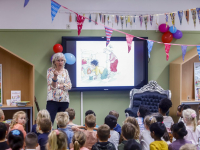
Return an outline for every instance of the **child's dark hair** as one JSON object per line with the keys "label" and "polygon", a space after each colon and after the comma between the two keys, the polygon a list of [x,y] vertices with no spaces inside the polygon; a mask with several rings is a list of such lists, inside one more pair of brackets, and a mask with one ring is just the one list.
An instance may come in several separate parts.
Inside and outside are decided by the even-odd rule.
{"label": "child's dark hair", "polygon": [[86,116],[85,119],[85,124],[90,128],[95,127],[96,121],[96,117],[92,114],[90,114]]}
{"label": "child's dark hair", "polygon": [[0,123],[0,140],[1,140],[5,139],[6,135],[7,128],[5,124],[1,122]]}
{"label": "child's dark hair", "polygon": [[140,117],[145,118],[145,116],[149,115],[150,113],[150,111],[148,107],[146,106],[141,105],[139,108],[139,110],[138,110],[140,114]]}
{"label": "child's dark hair", "polygon": [[173,124],[171,130],[176,133],[178,134],[179,138],[181,138],[181,140],[184,136],[188,135],[186,134],[188,133],[184,124],[181,120],[179,123]]}
{"label": "child's dark hair", "polygon": [[141,148],[140,144],[133,139],[129,139],[131,140],[128,140],[126,144],[124,146],[124,150],[141,150]]}
{"label": "child's dark hair", "polygon": [[165,98],[161,100],[159,104],[159,108],[161,109],[162,113],[167,113],[167,111],[168,111],[171,106],[172,108],[172,104],[171,100],[170,100],[166,98]]}
{"label": "child's dark hair", "polygon": [[182,104],[181,110],[186,110],[184,109],[192,108],[188,105]]}
{"label": "child's dark hair", "polygon": [[159,122],[157,122],[150,125],[150,131],[155,133],[156,137],[161,138],[164,134],[166,130],[166,128],[164,124]]}
{"label": "child's dark hair", "polygon": [[27,149],[35,149],[38,143],[38,139],[37,135],[33,132],[29,132],[26,136],[25,138],[26,148]]}
{"label": "child's dark hair", "polygon": [[39,125],[41,130],[43,131],[41,132],[48,133],[51,129],[52,123],[50,119],[44,118],[42,118]]}
{"label": "child's dark hair", "polygon": [[110,135],[110,127],[108,125],[104,124],[100,126],[97,131],[98,138],[102,141],[107,141]]}
{"label": "child's dark hair", "polygon": [[118,120],[119,114],[117,111],[113,110],[109,112],[109,115],[112,115],[115,116]]}
{"label": "child's dark hair", "polygon": [[92,115],[96,116],[95,112],[93,110],[89,110],[85,112],[85,117],[90,114],[94,114]]}
{"label": "child's dark hair", "polygon": [[21,150],[19,149],[23,148],[24,141],[24,137],[22,132],[19,130],[13,130],[11,131],[10,131],[8,135],[8,139],[9,147],[13,150]]}
{"label": "child's dark hair", "polygon": [[97,60],[93,60],[92,62],[91,60],[91,64],[92,64],[96,66],[98,66],[98,61]]}
{"label": "child's dark hair", "polygon": [[111,115],[107,115],[105,119],[105,124],[106,124],[110,127],[111,131],[117,124],[117,118],[115,116]]}

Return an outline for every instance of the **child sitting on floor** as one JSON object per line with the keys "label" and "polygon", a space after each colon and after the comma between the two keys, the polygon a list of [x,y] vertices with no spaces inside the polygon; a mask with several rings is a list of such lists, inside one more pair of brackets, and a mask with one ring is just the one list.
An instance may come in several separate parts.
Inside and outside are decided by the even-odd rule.
{"label": "child sitting on floor", "polygon": [[[109,115],[112,115],[116,117],[118,121],[119,116],[119,113],[117,111],[113,110],[109,112]],[[121,127],[117,122],[117,126],[113,129],[121,135]]]}
{"label": "child sitting on floor", "polygon": [[71,127],[75,125],[77,125],[73,123],[73,121],[75,118],[75,110],[71,108],[68,108],[64,111],[68,112],[69,117],[69,121],[67,125],[67,128],[71,131],[72,131]]}
{"label": "child sitting on floor", "polygon": [[30,149],[31,150],[35,150],[40,149],[36,147],[40,144],[38,144],[38,139],[37,135],[33,132],[29,132],[29,134],[28,132],[25,138],[25,140],[26,150]]}
{"label": "child sitting on floor", "polygon": [[9,148],[7,143],[6,140],[7,127],[6,126],[4,123],[0,122],[0,148],[1,150],[5,150]]}

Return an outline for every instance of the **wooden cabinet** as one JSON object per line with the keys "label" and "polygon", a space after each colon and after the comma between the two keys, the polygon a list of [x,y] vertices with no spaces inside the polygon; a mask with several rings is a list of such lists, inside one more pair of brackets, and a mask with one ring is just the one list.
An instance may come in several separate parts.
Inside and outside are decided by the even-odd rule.
{"label": "wooden cabinet", "polygon": [[[27,119],[29,119],[28,125],[29,123],[31,127],[32,125],[32,119],[31,123],[30,120],[31,118],[35,120],[34,113],[35,115],[34,100],[34,83],[35,85],[34,78],[34,65],[21,58],[8,50],[0,46],[0,64],[2,64],[2,82],[3,104],[2,109],[6,109],[11,111],[5,111],[5,118],[8,119],[12,119],[10,118],[16,110],[23,110],[27,107],[28,110],[32,107],[32,111],[28,111],[30,114],[27,116],[33,116]],[[6,103],[6,99],[11,99],[11,90],[21,90],[21,101],[29,101],[31,102],[27,104],[27,106],[20,109],[20,107],[17,108],[12,106],[7,106]],[[13,112],[12,110],[13,107]]]}
{"label": "wooden cabinet", "polygon": [[[171,109],[170,110],[170,114],[174,119],[175,122],[179,121],[176,115],[178,105],[182,104],[183,103],[190,105],[191,105],[192,108],[196,110],[198,105],[200,102],[200,101],[195,101],[194,80],[194,62],[199,62],[199,57],[197,52],[197,48],[196,47],[186,53],[184,61],[183,62],[182,56],[181,56],[175,60],[170,63],[170,81],[169,85],[172,95],[171,99],[173,104]],[[189,96],[189,101],[188,99]]]}

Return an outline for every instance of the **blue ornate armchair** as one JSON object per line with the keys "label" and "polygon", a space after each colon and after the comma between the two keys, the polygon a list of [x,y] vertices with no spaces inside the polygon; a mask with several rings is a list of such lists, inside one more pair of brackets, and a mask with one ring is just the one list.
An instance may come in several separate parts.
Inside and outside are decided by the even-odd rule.
{"label": "blue ornate armchair", "polygon": [[137,112],[139,108],[140,105],[144,105],[149,107],[150,111],[150,112],[154,113],[158,112],[158,106],[160,102],[163,98],[167,98],[171,100],[171,91],[169,90],[165,90],[160,86],[158,85],[156,81],[149,81],[149,83],[141,88],[139,89],[132,89],[130,92],[130,102],[129,109],[128,107],[125,111],[126,117],[130,116],[137,117]]}

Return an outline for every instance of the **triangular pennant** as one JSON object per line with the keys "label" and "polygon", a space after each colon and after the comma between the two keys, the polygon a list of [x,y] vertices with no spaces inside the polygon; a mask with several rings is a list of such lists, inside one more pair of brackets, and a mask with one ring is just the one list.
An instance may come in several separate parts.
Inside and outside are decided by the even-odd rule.
{"label": "triangular pennant", "polygon": [[117,21],[117,26],[119,22],[119,15],[116,15]]}
{"label": "triangular pennant", "polygon": [[196,26],[196,9],[191,9],[192,17],[194,25],[195,28]]}
{"label": "triangular pennant", "polygon": [[147,31],[147,29],[148,17],[149,16],[144,16],[145,27]]}
{"label": "triangular pennant", "polygon": [[184,58],[187,50],[187,45],[181,45],[182,51],[182,58],[184,62]]}
{"label": "triangular pennant", "polygon": [[107,22],[109,26],[109,19],[110,19],[108,14],[107,18]]}
{"label": "triangular pennant", "polygon": [[199,21],[200,24],[200,8],[196,8],[197,13]]}
{"label": "triangular pennant", "polygon": [[105,26],[106,19],[106,15],[103,15],[104,20],[104,24]]}
{"label": "triangular pennant", "polygon": [[183,12],[184,11],[178,11],[179,21],[180,21],[180,25],[182,25]]}
{"label": "triangular pennant", "polygon": [[169,58],[169,53],[171,45],[172,44],[164,43],[165,45],[166,58],[167,62]]}
{"label": "triangular pennant", "polygon": [[152,50],[152,49],[154,42],[149,40],[147,40],[148,44],[148,55],[150,59],[150,53]]}
{"label": "triangular pennant", "polygon": [[126,27],[127,28],[128,21],[128,17],[126,16],[125,15]]}
{"label": "triangular pennant", "polygon": [[85,18],[85,17],[78,14],[76,14],[77,16],[77,23],[78,31],[78,35],[80,35],[82,28]]}
{"label": "triangular pennant", "polygon": [[69,18],[69,22],[72,22],[72,17],[70,12]]}
{"label": "triangular pennant", "polygon": [[128,16],[128,20],[127,20],[129,24],[130,22],[130,16]]}
{"label": "triangular pennant", "polygon": [[188,24],[189,24],[189,10],[185,10],[187,11],[184,11],[185,17]]}
{"label": "triangular pennant", "polygon": [[199,57],[199,61],[200,59],[200,45],[197,46],[197,50]]}
{"label": "triangular pennant", "polygon": [[132,17],[131,15],[130,22],[130,26],[132,29],[133,21]]}
{"label": "triangular pennant", "polygon": [[95,21],[95,25],[98,25],[97,21],[98,19],[98,14],[96,13]]}
{"label": "triangular pennant", "polygon": [[91,22],[91,13],[89,16],[89,22]]}
{"label": "triangular pennant", "polygon": [[139,17],[140,23],[141,28],[142,26],[143,20],[143,16],[141,14]]}
{"label": "triangular pennant", "polygon": [[107,47],[109,43],[112,35],[113,29],[109,28],[105,26],[106,37],[107,41],[106,40],[106,45]]}
{"label": "triangular pennant", "polygon": [[52,21],[53,21],[58,11],[61,6],[62,5],[60,5],[57,3],[53,1],[51,1],[51,15]]}
{"label": "triangular pennant", "polygon": [[175,13],[170,13],[171,21],[172,21],[172,25],[175,26]]}
{"label": "triangular pennant", "polygon": [[100,23],[101,21],[102,15],[103,14],[99,13]]}
{"label": "triangular pennant", "polygon": [[166,12],[165,16],[166,24],[166,28],[168,24],[168,14]]}
{"label": "triangular pennant", "polygon": [[102,16],[102,23],[104,23],[104,13]]}
{"label": "triangular pennant", "polygon": [[128,46],[128,54],[130,52],[133,38],[135,36],[128,34],[126,34],[126,39]]}
{"label": "triangular pennant", "polygon": [[124,19],[124,16],[121,16],[120,18],[121,20],[121,24],[123,30]]}
{"label": "triangular pennant", "polygon": [[150,15],[150,23],[152,27],[153,19],[153,15]]}
{"label": "triangular pennant", "polygon": [[25,0],[24,3],[24,7],[26,7],[26,6],[29,2],[29,0]]}

